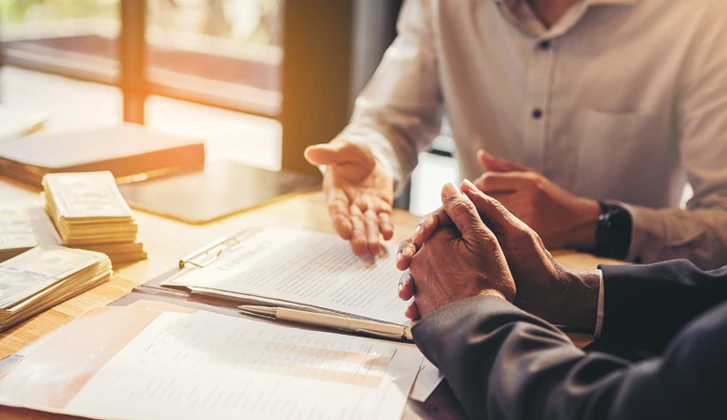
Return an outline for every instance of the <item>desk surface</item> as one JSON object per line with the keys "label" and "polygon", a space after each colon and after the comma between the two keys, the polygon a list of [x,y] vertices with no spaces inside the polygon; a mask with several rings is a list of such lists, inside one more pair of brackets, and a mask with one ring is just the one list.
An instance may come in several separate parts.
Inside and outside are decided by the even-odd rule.
{"label": "desk surface", "polygon": [[[189,225],[135,210],[140,228],[140,233],[150,259],[132,264],[115,267],[115,272],[112,280],[34,317],[0,334],[0,358],[11,355],[44,335],[65,324],[94,306],[103,306],[127,294],[132,288],[164,273],[176,266],[180,257],[222,236],[233,234],[247,227],[269,227],[303,228],[333,233],[323,196],[319,191],[292,197],[267,205],[206,225]],[[39,192],[0,176],[0,201],[4,202],[36,198]],[[576,269],[593,269],[605,260],[588,255],[570,251],[558,251],[553,254],[565,266]],[[394,243],[401,241],[414,229],[420,218],[404,211],[396,210],[393,215],[395,230]],[[12,418],[47,418],[46,414],[4,408],[0,408],[0,418],[10,413]],[[581,345],[591,341],[587,335],[573,335],[572,340]],[[413,410],[419,414],[441,410],[435,405]],[[411,404],[404,416],[413,414]]]}

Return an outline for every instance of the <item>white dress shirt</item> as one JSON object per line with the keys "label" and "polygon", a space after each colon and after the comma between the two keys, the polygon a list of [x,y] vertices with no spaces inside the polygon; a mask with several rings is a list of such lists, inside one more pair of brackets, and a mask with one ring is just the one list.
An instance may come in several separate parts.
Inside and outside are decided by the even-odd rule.
{"label": "white dress shirt", "polygon": [[[473,180],[483,172],[475,158],[478,149],[533,168],[573,194],[600,200],[613,200],[628,209],[635,223],[628,260],[648,262],[684,257],[705,268],[727,264],[727,0],[583,0],[572,7],[554,26],[546,29],[524,0],[407,0],[401,12],[398,27],[399,35],[386,53],[375,75],[357,100],[354,117],[340,137],[369,144],[400,185],[417,164],[417,154],[428,146],[439,132],[443,113],[449,117],[462,176]],[[695,192],[685,210],[677,207],[687,179]]]}

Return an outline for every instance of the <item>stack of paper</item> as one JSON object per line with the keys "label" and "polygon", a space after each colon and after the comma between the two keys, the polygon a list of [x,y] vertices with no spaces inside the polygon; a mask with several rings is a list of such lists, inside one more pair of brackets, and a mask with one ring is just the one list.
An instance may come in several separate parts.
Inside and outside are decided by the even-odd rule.
{"label": "stack of paper", "polygon": [[147,255],[138,236],[138,226],[131,210],[121,195],[111,173],[107,172],[70,173],[48,174],[43,179],[43,185],[46,198],[46,208],[61,235],[64,244],[76,248],[86,249],[106,253],[114,263],[145,259]]}
{"label": "stack of paper", "polygon": [[3,330],[76,295],[88,290],[109,279],[111,275],[111,263],[108,257],[102,254],[83,250],[71,249],[55,245],[37,247],[0,264],[0,330]]}
{"label": "stack of paper", "polygon": [[52,245],[61,243],[61,239],[46,212],[42,203],[25,203],[21,204],[0,204],[0,262],[4,261],[39,245]]}

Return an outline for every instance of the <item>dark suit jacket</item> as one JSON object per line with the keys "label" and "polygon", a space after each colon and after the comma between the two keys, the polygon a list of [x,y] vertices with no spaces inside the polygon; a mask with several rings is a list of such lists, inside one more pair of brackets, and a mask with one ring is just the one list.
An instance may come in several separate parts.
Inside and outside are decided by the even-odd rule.
{"label": "dark suit jacket", "polygon": [[727,268],[706,272],[686,261],[677,261],[641,266],[602,266],[604,281],[604,315],[601,341],[648,350],[658,355],[636,363],[604,352],[585,352],[575,347],[565,335],[547,322],[522,311],[502,299],[493,297],[476,297],[449,305],[427,316],[412,328],[415,342],[429,360],[442,371],[458,399],[471,418],[504,419],[727,419],[727,302]]}

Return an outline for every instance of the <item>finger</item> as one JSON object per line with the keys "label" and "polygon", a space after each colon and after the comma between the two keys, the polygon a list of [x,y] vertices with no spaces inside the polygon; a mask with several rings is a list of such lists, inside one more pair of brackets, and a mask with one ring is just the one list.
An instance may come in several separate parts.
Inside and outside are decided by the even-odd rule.
{"label": "finger", "polygon": [[452,221],[442,207],[436,210],[423,218],[416,228],[413,234],[400,245],[397,257],[396,265],[399,270],[406,270],[409,266],[413,257],[421,247],[440,227],[451,226]]}
{"label": "finger", "polygon": [[364,214],[364,220],[366,231],[368,251],[373,255],[378,255],[381,249],[381,246],[379,236],[379,231],[378,216],[374,211],[369,209]]}
{"label": "finger", "polygon": [[408,269],[411,262],[411,258],[415,255],[418,250],[418,248],[411,238],[408,238],[400,244],[397,254],[396,265],[397,269],[402,271]]}
{"label": "finger", "polygon": [[480,218],[477,210],[472,202],[467,196],[463,194],[451,183],[446,183],[442,190],[442,198],[443,208],[461,234],[463,239],[466,243],[477,244],[481,244],[483,240],[495,238],[493,233],[488,229]]}
{"label": "finger", "polygon": [[406,317],[412,320],[417,320],[421,318],[418,308],[417,304],[413,301],[412,301],[407,308],[405,314]]}
{"label": "finger", "polygon": [[469,181],[465,180],[461,186],[462,191],[471,201],[482,219],[490,226],[498,232],[508,232],[514,229],[523,229],[522,222],[518,219],[503,205],[495,199],[485,194]]}
{"label": "finger", "polygon": [[328,193],[328,211],[332,221],[335,230],[343,239],[348,240],[351,238],[352,230],[351,216],[349,210],[349,201],[346,195],[340,190],[336,189]]}
{"label": "finger", "polygon": [[486,172],[486,173],[481,175],[473,181],[473,183],[478,189],[482,189],[481,185],[483,185],[484,176],[490,173],[491,172]]}
{"label": "finger", "polygon": [[478,189],[488,194],[512,193],[520,190],[532,187],[533,183],[533,177],[532,173],[522,172],[509,172],[505,173],[495,172],[489,172],[478,178]]}
{"label": "finger", "polygon": [[415,283],[413,278],[409,272],[405,272],[401,277],[398,284],[398,295],[400,299],[404,300],[408,300],[412,298],[415,294]]}
{"label": "finger", "polygon": [[354,254],[360,256],[365,254],[368,248],[367,245],[366,229],[363,214],[357,206],[352,205],[348,207],[351,214],[352,229],[352,233],[350,241]]}
{"label": "finger", "polygon": [[528,171],[531,169],[514,163],[501,158],[497,158],[481,149],[477,153],[477,158],[480,164],[486,171],[499,172]]}
{"label": "finger", "polygon": [[379,229],[385,240],[390,240],[393,236],[393,224],[391,220],[391,213],[383,211],[378,213]]}
{"label": "finger", "polygon": [[412,237],[415,244],[419,247],[431,237],[431,236],[438,228],[452,225],[452,220],[442,206],[425,217],[419,224]]}

